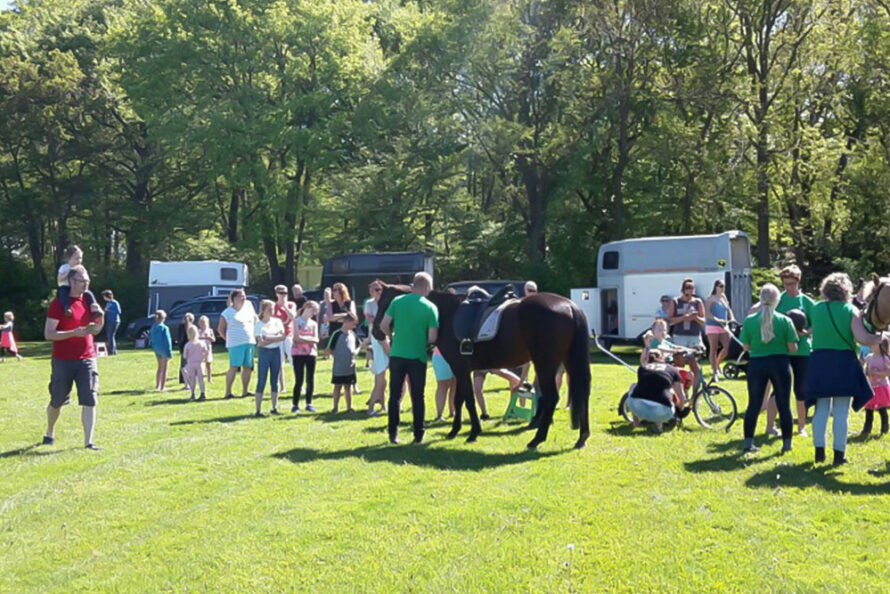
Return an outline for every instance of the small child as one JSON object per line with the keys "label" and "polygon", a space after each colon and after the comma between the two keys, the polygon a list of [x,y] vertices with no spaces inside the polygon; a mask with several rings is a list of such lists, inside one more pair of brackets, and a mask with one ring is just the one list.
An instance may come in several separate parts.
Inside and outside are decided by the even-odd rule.
{"label": "small child", "polygon": [[866,371],[874,391],[874,396],[865,406],[866,411],[865,424],[860,436],[865,437],[871,433],[874,419],[874,411],[878,410],[881,420],[881,435],[886,434],[890,428],[888,424],[888,408],[890,406],[890,358],[885,353],[890,351],[890,337],[884,336],[881,342],[881,349],[877,352],[870,353],[865,359]]}
{"label": "small child", "polygon": [[305,303],[299,315],[294,322],[294,331],[292,351],[292,360],[295,377],[295,384],[293,390],[292,413],[299,413],[299,400],[304,378],[306,382],[306,411],[315,413],[316,409],[312,404],[312,400],[314,389],[314,377],[317,360],[317,350],[319,339],[317,322],[314,318],[318,315],[319,303],[310,300]]}
{"label": "small child", "polygon": [[[70,306],[70,286],[68,278],[72,268],[82,264],[83,256],[82,250],[76,245],[70,245],[65,251],[64,255],[67,263],[61,265],[57,272],[58,294],[59,300],[65,311],[65,315],[69,317],[73,315]],[[102,316],[102,312],[100,307],[91,291],[87,290],[83,294],[86,302],[89,306],[92,319],[96,319]]]}
{"label": "small child", "polygon": [[358,323],[354,314],[349,313],[343,320],[343,324],[340,330],[336,331],[332,334],[325,354],[333,354],[332,382],[334,386],[333,397],[333,412],[337,413],[339,409],[339,402],[341,387],[345,393],[346,404],[348,412],[355,412],[351,405],[352,387],[356,380],[355,357],[358,351],[358,343],[354,329]]}
{"label": "small child", "polygon": [[172,341],[169,329],[165,324],[166,314],[165,310],[159,309],[155,315],[155,323],[152,327],[150,337],[152,347],[157,359],[158,366],[156,376],[156,390],[161,391],[165,390],[167,375],[168,362],[172,357]]}
{"label": "small child", "polygon": [[6,357],[7,351],[15,356],[19,362],[24,358],[19,354],[13,332],[14,326],[14,314],[10,311],[4,312],[4,322],[0,327],[0,355],[2,355],[2,362],[6,362]]}
{"label": "small child", "polygon": [[198,324],[199,339],[206,345],[205,369],[206,383],[212,383],[213,345],[215,341],[215,334],[210,325],[209,319],[206,315],[202,315],[199,319]]}
{"label": "small child", "polygon": [[195,388],[196,390],[196,383],[200,388],[200,397],[196,399],[200,401],[205,401],[205,387],[203,373],[203,368],[207,354],[207,346],[205,342],[200,339],[198,328],[194,325],[189,325],[186,331],[188,340],[184,347],[183,356],[185,363],[183,370],[187,387],[191,390],[191,400],[196,400]]}

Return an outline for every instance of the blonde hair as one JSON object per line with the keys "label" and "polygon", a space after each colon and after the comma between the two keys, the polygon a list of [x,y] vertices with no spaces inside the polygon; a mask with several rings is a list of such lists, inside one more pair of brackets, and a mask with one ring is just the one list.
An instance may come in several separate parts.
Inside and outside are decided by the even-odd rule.
{"label": "blonde hair", "polygon": [[432,278],[428,273],[424,272],[418,272],[413,276],[413,281],[414,285],[423,288],[427,289],[432,290],[433,286]]}
{"label": "blonde hair", "polygon": [[260,304],[260,317],[262,317],[266,310],[269,310],[271,316],[274,310],[275,302],[267,299],[263,299]]}
{"label": "blonde hair", "polygon": [[198,342],[198,328],[194,325],[189,325],[186,331],[189,342]]}
{"label": "blonde hair", "polygon": [[189,326],[193,325],[195,320],[195,317],[193,313],[189,312],[188,312],[184,315],[183,319],[185,323]]}
{"label": "blonde hair", "polygon": [[166,318],[167,316],[166,312],[162,309],[158,309],[155,314],[155,320],[158,324],[159,323],[163,322]]}
{"label": "blonde hair", "polygon": [[15,318],[14,319],[14,315],[12,311],[7,311],[5,312],[4,313],[4,320],[8,322],[13,322]]}
{"label": "blonde hair", "polygon": [[308,308],[314,308],[316,312],[320,311],[320,306],[318,302],[313,300],[308,300],[303,306],[300,310],[299,314],[301,317]]}
{"label": "blonde hair", "polygon": [[654,322],[652,326],[653,331],[656,327],[663,326],[665,330],[666,333],[668,329],[668,324],[666,320],[663,318],[657,318]]}
{"label": "blonde hair", "polygon": [[203,322],[208,329],[210,325],[210,324],[208,316],[204,315],[203,315],[198,318],[198,323],[199,327]]}
{"label": "blonde hair", "polygon": [[762,314],[761,319],[761,338],[762,342],[767,343],[775,338],[775,334],[773,326],[773,317],[775,310],[780,298],[780,293],[777,287],[771,283],[765,283],[761,289],[760,294],[761,310]]}

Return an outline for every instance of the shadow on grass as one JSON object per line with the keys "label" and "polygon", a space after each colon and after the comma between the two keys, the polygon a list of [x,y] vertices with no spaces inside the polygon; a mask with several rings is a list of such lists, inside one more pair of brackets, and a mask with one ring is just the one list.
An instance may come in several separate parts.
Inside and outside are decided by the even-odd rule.
{"label": "shadow on grass", "polygon": [[35,449],[42,445],[41,443],[36,443],[25,447],[7,451],[0,453],[0,459],[22,456],[44,456],[57,454],[65,450],[51,449]]}
{"label": "shadow on grass", "polygon": [[873,484],[853,483],[842,482],[839,478],[843,472],[833,467],[824,465],[815,466],[810,462],[778,467],[758,473],[750,477],[745,483],[746,487],[775,489],[784,487],[805,488],[816,488],[833,493],[841,493],[853,495],[885,495],[890,493],[890,483]]}
{"label": "shadow on grass", "polygon": [[764,456],[758,453],[746,455],[741,451],[741,440],[737,440],[739,444],[733,453],[728,453],[718,457],[699,460],[684,463],[685,469],[690,472],[697,473],[732,472],[739,470],[777,458],[781,457],[781,453],[777,452]]}
{"label": "shadow on grass", "polygon": [[663,434],[669,433],[676,430],[681,430],[675,423],[671,423],[664,426],[662,434],[657,433],[650,424],[644,424],[642,427],[636,428],[631,424],[624,421],[613,421],[611,426],[606,429],[606,433],[615,436],[632,437],[659,437]]}
{"label": "shadow on grass", "polygon": [[187,396],[186,397],[172,398],[159,400],[155,400],[145,403],[145,407],[146,406],[173,405],[191,403],[197,403],[197,400],[194,400]]}
{"label": "shadow on grass", "polygon": [[220,417],[208,419],[199,419],[170,422],[171,426],[200,424],[223,423],[228,423],[237,422],[242,420],[255,419],[260,420],[267,417],[255,417],[253,413],[248,414],[234,415],[224,417]]}
{"label": "shadow on grass", "polygon": [[149,392],[146,390],[115,390],[111,391],[105,392],[105,394],[112,395],[143,395]]}
{"label": "shadow on grass", "polygon": [[423,445],[382,445],[358,447],[350,449],[328,452],[304,448],[297,448],[272,455],[296,464],[324,460],[340,460],[356,458],[369,462],[383,462],[400,465],[407,464],[444,470],[466,470],[475,471],[507,465],[519,464],[557,455],[563,452],[541,452],[534,450],[526,450],[514,453],[492,454],[470,449],[431,449]]}

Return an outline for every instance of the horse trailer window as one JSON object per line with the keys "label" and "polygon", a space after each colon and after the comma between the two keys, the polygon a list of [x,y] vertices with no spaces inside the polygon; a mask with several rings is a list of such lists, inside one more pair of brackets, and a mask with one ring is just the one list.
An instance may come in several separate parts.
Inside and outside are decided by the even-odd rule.
{"label": "horse trailer window", "polygon": [[238,277],[238,272],[236,268],[226,267],[220,268],[220,279],[224,281],[237,281]]}
{"label": "horse trailer window", "polygon": [[331,272],[334,274],[344,274],[348,273],[350,269],[349,264],[349,260],[346,258],[342,258],[331,261]]}
{"label": "horse trailer window", "polygon": [[603,270],[617,270],[619,267],[619,251],[608,251],[603,254]]}

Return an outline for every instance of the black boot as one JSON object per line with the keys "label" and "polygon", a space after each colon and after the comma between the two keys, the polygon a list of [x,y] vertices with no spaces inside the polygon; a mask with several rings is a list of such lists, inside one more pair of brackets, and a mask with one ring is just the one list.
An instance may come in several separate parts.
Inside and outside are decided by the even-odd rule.
{"label": "black boot", "polygon": [[865,423],[861,432],[859,435],[860,438],[865,438],[869,436],[872,430],[874,417],[874,410],[865,410]]}
{"label": "black boot", "polygon": [[841,450],[834,450],[834,455],[833,466],[837,466],[849,463],[845,456],[845,452]]}
{"label": "black boot", "polygon": [[825,447],[815,447],[815,462],[820,463],[825,462],[826,458],[825,451]]}
{"label": "black boot", "polygon": [[887,434],[890,429],[888,421],[888,413],[887,409],[880,409],[879,413],[881,418],[881,435]]}

